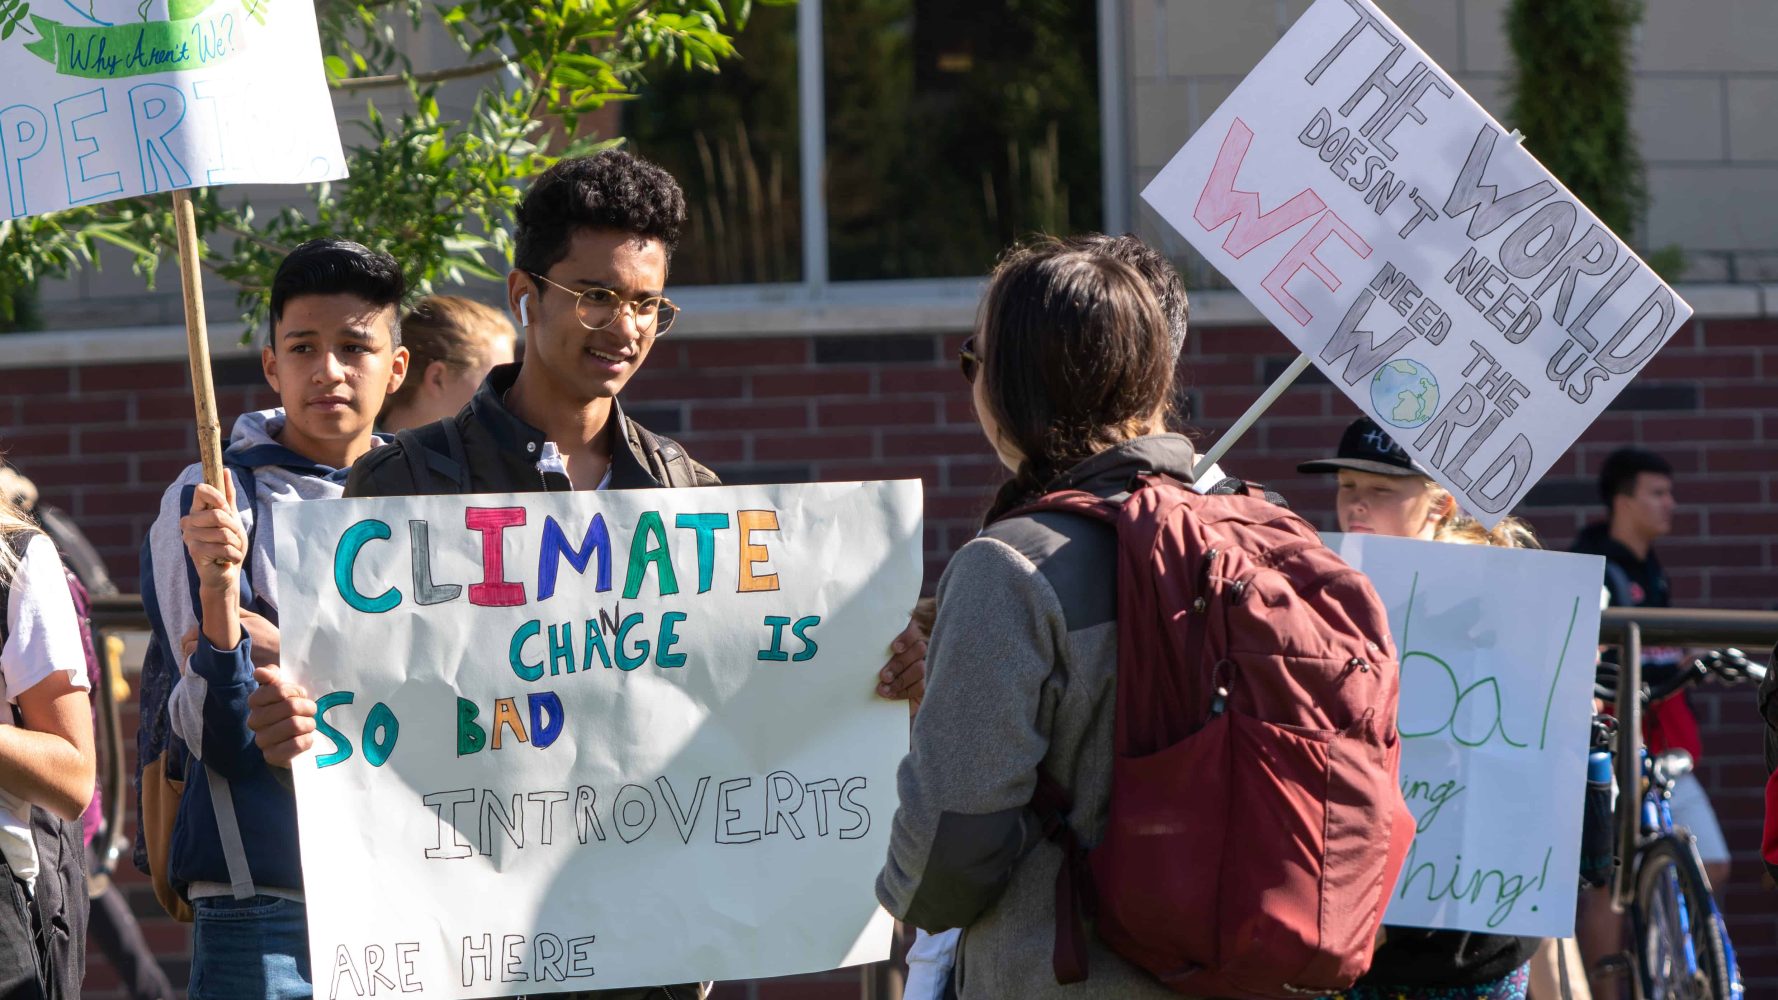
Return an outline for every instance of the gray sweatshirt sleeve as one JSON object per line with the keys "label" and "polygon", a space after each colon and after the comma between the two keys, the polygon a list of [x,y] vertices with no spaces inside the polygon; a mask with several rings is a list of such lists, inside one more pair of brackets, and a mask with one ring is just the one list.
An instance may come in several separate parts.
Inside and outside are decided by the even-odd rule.
{"label": "gray sweatshirt sleeve", "polygon": [[927,694],[914,723],[910,752],[898,770],[899,805],[892,828],[888,860],[877,881],[878,900],[894,915],[918,927],[933,931],[969,925],[1000,897],[1021,857],[1042,836],[1037,820],[1027,807],[1035,788],[1037,770],[1049,749],[1044,691],[1067,633],[1061,607],[1049,584],[1026,557],[998,540],[978,537],[959,550],[939,582],[938,613],[927,656]]}
{"label": "gray sweatshirt sleeve", "polygon": [[163,495],[159,514],[150,529],[153,580],[164,632],[173,654],[179,660],[181,676],[169,695],[168,710],[174,731],[187,743],[194,755],[201,756],[204,700],[208,692],[204,678],[192,672],[186,659],[181,654],[181,639],[198,624],[190,582],[187,553],[181,535],[179,521],[185,512],[181,507],[182,496],[191,485],[201,480],[201,467],[193,465],[171,484]]}

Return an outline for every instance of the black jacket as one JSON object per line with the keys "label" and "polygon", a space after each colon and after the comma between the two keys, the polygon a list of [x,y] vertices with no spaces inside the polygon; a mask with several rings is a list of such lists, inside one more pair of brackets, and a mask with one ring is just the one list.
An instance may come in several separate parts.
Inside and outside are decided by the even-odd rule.
{"label": "black jacket", "polygon": [[1607,559],[1605,584],[1609,593],[1611,607],[1671,607],[1671,591],[1667,576],[1656,554],[1651,549],[1645,558],[1639,558],[1628,548],[1611,537],[1608,524],[1594,523],[1582,530],[1570,548],[1572,552],[1601,555]]}
{"label": "black jacket", "polygon": [[[460,466],[453,459],[441,421],[367,453],[353,465],[345,487],[346,497],[380,497],[456,493],[564,492],[573,488],[565,474],[540,472],[536,467],[546,436],[508,410],[501,399],[517,380],[520,363],[493,368],[473,399],[450,422],[456,425],[463,454]],[[620,418],[623,433],[613,447],[609,489],[621,489],[721,485],[717,475],[691,459],[675,441],[651,433],[633,420]],[[430,483],[417,483],[408,451],[417,438],[431,446],[423,461],[435,473]],[[614,399],[615,412],[621,417],[621,408]],[[468,485],[446,489],[452,482]]]}
{"label": "black jacket", "polygon": [[[540,471],[535,467],[546,439],[543,433],[515,416],[502,401],[518,377],[520,363],[495,367],[469,404],[454,417],[399,436],[393,443],[375,449],[353,464],[345,489],[346,497],[387,497],[460,493],[503,493],[567,491],[573,488],[566,474]],[[675,441],[655,435],[622,414],[613,401],[622,431],[612,450],[609,489],[626,489],[721,485],[713,472],[691,460]],[[700,983],[562,994],[554,1000],[696,1000],[705,994]],[[431,472],[428,482],[420,482],[417,470]],[[424,455],[410,455],[409,450],[423,447]]]}

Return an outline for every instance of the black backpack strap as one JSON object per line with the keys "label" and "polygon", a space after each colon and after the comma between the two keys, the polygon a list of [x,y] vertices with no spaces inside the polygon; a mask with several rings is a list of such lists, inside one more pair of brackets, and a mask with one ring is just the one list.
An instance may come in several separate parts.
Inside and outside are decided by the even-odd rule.
{"label": "black backpack strap", "polygon": [[1281,494],[1266,487],[1262,484],[1228,476],[1209,489],[1205,495],[1242,495],[1256,499],[1260,499],[1279,507],[1290,509],[1290,504]]}
{"label": "black backpack strap", "polygon": [[411,479],[417,488],[431,479],[431,472],[426,460],[427,449],[419,442],[416,434],[410,429],[404,429],[396,432],[396,440],[402,448],[402,454],[408,468]]}
{"label": "black backpack strap", "polygon": [[78,578],[90,595],[104,596],[118,593],[118,589],[110,577],[102,556],[66,512],[52,505],[40,502],[30,512],[55,544],[65,564]]}
{"label": "black backpack strap", "polygon": [[0,646],[3,646],[9,635],[8,623],[11,586],[19,564],[22,564],[27,549],[32,538],[39,533],[36,529],[23,529],[10,532],[4,537],[4,542],[14,553],[14,570],[0,579]]}
{"label": "black backpack strap", "polygon": [[461,429],[456,420],[451,418],[418,428],[399,431],[396,436],[416,488],[442,494],[458,494],[471,492],[468,461]]}
{"label": "black backpack strap", "polygon": [[461,428],[457,420],[453,418],[445,420],[442,424],[448,455],[458,472],[458,477],[455,482],[462,492],[470,492],[469,464]]}
{"label": "black backpack strap", "polygon": [[81,996],[85,970],[85,945],[90,903],[87,891],[86,853],[78,821],[65,821],[34,805],[31,809],[31,831],[39,868],[31,903],[36,920],[36,937],[42,976],[49,1000],[77,1000]]}
{"label": "black backpack strap", "polygon": [[634,421],[626,421],[634,429],[638,440],[646,455],[657,468],[653,469],[667,487],[693,487],[699,485],[695,466],[682,446],[674,440],[654,433]]}

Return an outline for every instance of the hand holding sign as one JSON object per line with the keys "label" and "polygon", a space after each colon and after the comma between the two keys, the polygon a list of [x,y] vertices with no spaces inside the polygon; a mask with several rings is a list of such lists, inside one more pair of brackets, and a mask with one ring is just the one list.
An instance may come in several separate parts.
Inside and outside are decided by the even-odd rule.
{"label": "hand holding sign", "polygon": [[111,200],[172,192],[200,453],[209,485],[222,485],[221,444],[212,388],[191,188],[242,183],[312,183],[342,178],[346,169],[321,62],[312,4],[247,0],[91,0],[57,9],[57,20],[0,2],[0,65],[7,66],[9,91],[0,118],[0,186],[6,193],[0,218],[17,218]]}
{"label": "hand holding sign", "polygon": [[1496,524],[1690,316],[1690,308],[1368,0],[1317,0],[1142,195],[1359,406],[1385,427],[1484,524]]}
{"label": "hand holding sign", "polygon": [[287,676],[264,671],[251,722],[269,758],[294,761],[317,994],[368,996],[376,964],[403,954],[409,980],[433,997],[474,997],[790,974],[884,957],[888,924],[870,891],[895,803],[894,769],[907,747],[906,713],[879,698],[870,682],[914,599],[921,565],[917,482],[302,502],[276,513]]}
{"label": "hand holding sign", "polygon": [[274,766],[290,768],[294,760],[311,749],[315,740],[317,707],[305,687],[291,680],[281,666],[264,666],[254,669],[254,679],[257,686],[248,699],[249,712],[247,723],[266,761]]}
{"label": "hand holding sign", "polygon": [[1544,937],[1572,935],[1589,725],[1601,560],[1593,556],[1349,534],[1328,536],[1329,545],[1370,578],[1387,607],[1401,662],[1401,790],[1417,821],[1417,834],[1386,911],[1388,924]]}

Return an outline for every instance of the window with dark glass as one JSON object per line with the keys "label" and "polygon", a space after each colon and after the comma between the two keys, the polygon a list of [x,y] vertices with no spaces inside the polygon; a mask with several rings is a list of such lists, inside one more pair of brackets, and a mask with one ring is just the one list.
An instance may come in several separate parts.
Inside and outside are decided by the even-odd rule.
{"label": "window with dark glass", "polygon": [[680,181],[687,199],[688,223],[671,271],[674,286],[800,281],[802,277],[801,197],[797,108],[797,20],[795,8],[756,5],[736,44],[740,58],[724,63],[720,74],[671,70],[661,71],[642,88],[638,98],[623,105],[623,132],[634,151],[660,164]]}
{"label": "window with dark glass", "polygon": [[803,135],[821,135],[825,148],[826,260],[831,281],[967,277],[985,274],[1007,243],[1035,232],[1072,233],[1102,227],[1103,206],[1096,0],[823,0],[820,13],[825,117],[818,129],[798,120],[797,8],[757,6],[738,42],[740,60],[725,64],[720,75],[663,71],[623,107],[622,129],[634,148],[674,173],[686,190],[690,222],[672,274],[674,286],[804,281],[800,154]]}
{"label": "window with dark glass", "polygon": [[829,263],[833,281],[983,275],[1006,243],[1036,231],[1060,233],[1100,228],[1103,208],[1095,1],[1089,0],[830,0],[823,4]]}

